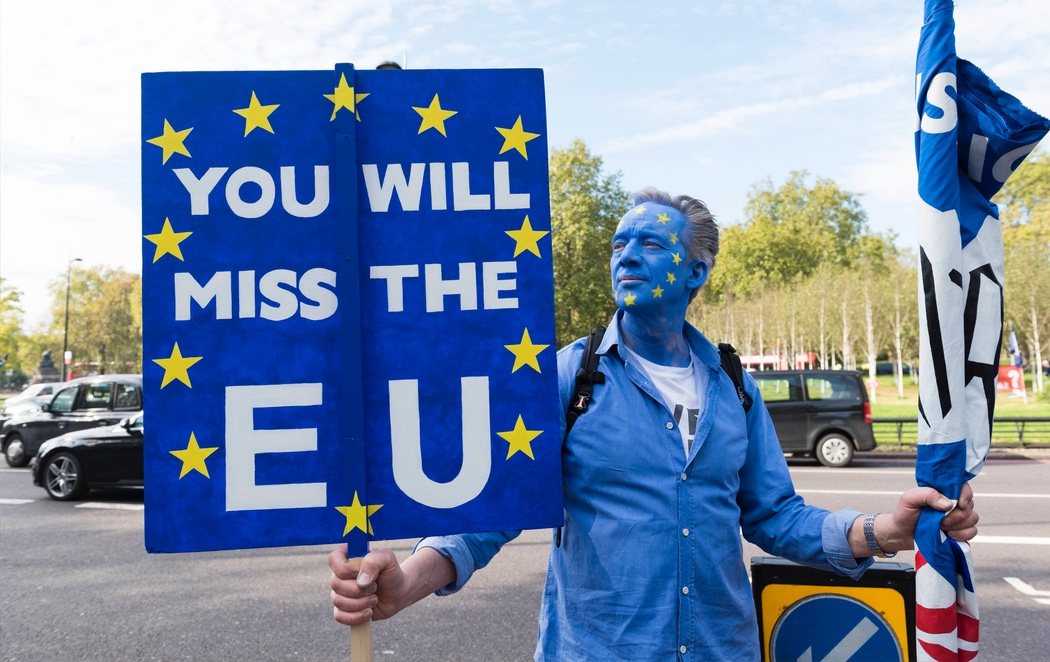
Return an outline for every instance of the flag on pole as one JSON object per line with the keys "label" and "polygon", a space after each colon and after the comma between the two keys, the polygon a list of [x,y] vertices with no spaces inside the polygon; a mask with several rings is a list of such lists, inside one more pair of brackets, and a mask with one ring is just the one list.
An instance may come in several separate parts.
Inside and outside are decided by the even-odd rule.
{"label": "flag on pole", "polygon": [[[916,476],[919,485],[932,487],[951,498],[958,498],[963,483],[979,474],[989,450],[998,360],[1003,336],[1003,255],[1001,227],[992,197],[1050,128],[1049,122],[1000,89],[974,65],[955,56],[953,6],[952,0],[926,0],[916,66],[917,126],[915,136],[920,202],[918,223],[920,284],[920,359],[919,440]],[[919,660],[964,661],[977,657],[979,621],[969,545],[943,536],[939,527],[943,513],[926,508],[916,527],[916,649]]]}

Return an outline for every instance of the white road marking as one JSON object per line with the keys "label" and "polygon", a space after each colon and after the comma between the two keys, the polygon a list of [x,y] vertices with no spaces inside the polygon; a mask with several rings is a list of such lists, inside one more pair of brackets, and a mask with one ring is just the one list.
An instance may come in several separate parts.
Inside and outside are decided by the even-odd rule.
{"label": "white road marking", "polygon": [[[813,489],[796,486],[796,491],[818,494],[834,494],[894,496],[900,496],[900,491],[878,490],[853,490],[831,489]],[[1050,499],[1050,494],[1030,493],[993,493],[981,492],[974,495],[976,499],[986,498],[1015,498],[1038,499]]]}
{"label": "white road marking", "polygon": [[10,468],[8,469],[0,469],[0,473],[29,473],[29,468],[17,469]]}
{"label": "white road marking", "polygon": [[1007,536],[994,536],[978,535],[973,539],[973,543],[1023,545],[1050,545],[1050,537]]}
{"label": "white road marking", "polygon": [[100,502],[85,502],[76,505],[75,508],[98,509],[141,511],[145,509],[143,504],[106,503]]}
{"label": "white road marking", "polygon": [[914,476],[914,470],[882,469],[844,469],[840,472],[834,469],[820,468],[799,468],[789,467],[790,473],[803,473],[822,474],[829,477],[846,476],[851,476],[861,474],[890,475],[903,475]]}
{"label": "white road marking", "polygon": [[22,505],[34,502],[36,500],[34,499],[4,498],[0,498],[0,505]]}
{"label": "white road marking", "polygon": [[1023,594],[1032,597],[1050,597],[1050,591],[1038,590],[1020,579],[1015,577],[1004,577],[1004,580]]}

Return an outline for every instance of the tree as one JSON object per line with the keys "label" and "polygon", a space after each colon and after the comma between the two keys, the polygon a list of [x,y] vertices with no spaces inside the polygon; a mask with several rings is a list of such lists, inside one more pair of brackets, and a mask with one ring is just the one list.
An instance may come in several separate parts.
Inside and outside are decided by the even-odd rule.
{"label": "tree", "polygon": [[1020,342],[1033,366],[1033,387],[1036,392],[1044,392],[1043,376],[1040,369],[1043,358],[1050,356],[1050,334],[1046,331],[1050,323],[1050,256],[1050,153],[1042,152],[1027,159],[1010,178],[997,196],[1003,228],[1005,275],[1005,316],[1008,322],[1013,322]]}
{"label": "tree", "polygon": [[25,344],[25,336],[22,330],[23,311],[20,304],[21,294],[19,290],[6,285],[0,277],[0,358],[3,362],[3,367],[0,371],[1,380],[5,371],[24,371],[19,355],[21,346]]}
{"label": "tree", "polygon": [[[99,373],[117,371],[141,371],[141,287],[139,275],[124,270],[105,267],[73,267],[70,280],[68,348],[73,352],[75,362],[95,364]],[[64,330],[66,291],[66,281],[63,277],[54,280],[50,286],[53,298],[50,328],[54,334],[62,334]]]}
{"label": "tree", "polygon": [[718,259],[719,265],[712,273],[708,297],[718,298],[730,292],[747,296],[767,286],[793,283],[815,272],[822,264],[849,265],[863,252],[870,252],[880,246],[885,247],[886,240],[867,233],[867,217],[855,195],[841,189],[831,179],[819,179],[810,187],[806,182],[807,174],[802,170],[790,174],[786,182],[776,189],[769,179],[753,186],[745,207],[745,219],[742,224],[726,228],[722,234],[722,248]]}
{"label": "tree", "polygon": [[627,205],[627,194],[621,187],[619,173],[604,175],[602,158],[591,153],[582,141],[576,140],[569,147],[552,152],[550,163],[551,218],[555,289],[556,334],[559,346],[587,334],[594,325],[606,323],[615,310],[615,303],[610,293],[611,288],[608,261],[612,234]]}

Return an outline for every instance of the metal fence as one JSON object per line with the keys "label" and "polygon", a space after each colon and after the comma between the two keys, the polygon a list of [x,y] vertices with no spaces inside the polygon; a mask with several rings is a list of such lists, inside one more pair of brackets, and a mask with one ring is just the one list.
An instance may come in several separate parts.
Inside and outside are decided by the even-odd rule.
{"label": "metal fence", "polygon": [[[992,431],[992,448],[1021,448],[1050,447],[1050,417],[1003,417],[995,419]],[[882,447],[908,447],[917,445],[918,423],[916,418],[873,418],[872,423],[877,444]]]}

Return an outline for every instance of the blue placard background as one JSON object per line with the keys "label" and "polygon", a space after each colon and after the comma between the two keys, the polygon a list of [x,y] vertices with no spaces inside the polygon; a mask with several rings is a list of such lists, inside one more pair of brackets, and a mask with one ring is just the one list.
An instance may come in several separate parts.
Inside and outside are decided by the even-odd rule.
{"label": "blue placard background", "polygon": [[[150,551],[173,552],[348,541],[352,553],[364,552],[367,540],[466,531],[552,526],[561,523],[560,448],[555,355],[553,344],[553,299],[542,79],[541,71],[356,71],[348,64],[329,71],[176,73],[143,75],[143,307],[146,422],[146,545]],[[392,465],[390,381],[418,383],[422,470],[439,493],[463,465],[460,379],[488,382],[490,469],[481,492],[462,504],[424,505],[401,490]],[[386,211],[375,210],[363,165],[371,163],[381,179],[402,170],[411,181],[412,163],[426,164],[419,211],[406,211],[400,194],[392,195]],[[443,296],[444,312],[425,310],[426,267],[448,282],[459,276],[460,262],[475,265],[476,311],[458,295]],[[251,498],[232,509],[228,480],[234,466],[256,486],[315,486],[305,505],[283,504],[287,491]],[[410,269],[414,265],[420,276],[403,279],[403,310],[391,311],[387,279],[374,277],[373,267]],[[455,162],[467,165],[472,205],[489,193],[492,209],[456,210]],[[323,188],[317,167],[327,167],[329,204],[302,211]],[[532,438],[509,457],[507,436],[516,430]],[[440,183],[442,168],[447,209],[433,210]],[[256,407],[234,416],[229,402],[239,398]],[[521,235],[527,215],[534,231],[522,245],[508,231]],[[516,355],[509,346],[533,346],[515,371]],[[294,452],[273,452],[289,442],[268,436],[296,436]],[[282,170],[294,170],[294,192],[285,189]],[[273,182],[274,205],[265,209],[267,178]],[[477,413],[476,389],[465,405]]]}

